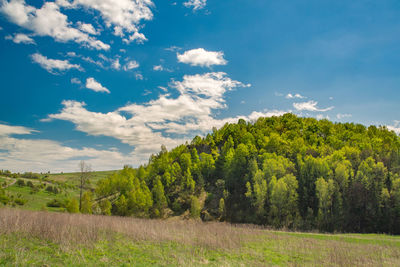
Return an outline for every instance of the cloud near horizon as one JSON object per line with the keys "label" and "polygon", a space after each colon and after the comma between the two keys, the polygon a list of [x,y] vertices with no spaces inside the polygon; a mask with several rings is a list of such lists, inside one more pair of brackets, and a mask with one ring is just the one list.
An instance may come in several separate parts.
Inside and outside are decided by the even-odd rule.
{"label": "cloud near horizon", "polygon": [[226,123],[236,123],[238,119],[255,120],[259,117],[264,116],[282,115],[286,112],[275,110],[263,112],[253,112],[247,116],[230,117],[219,119],[214,118],[214,111],[226,108],[225,99],[225,93],[239,87],[245,88],[250,86],[231,79],[223,71],[193,75],[185,75],[182,81],[172,81],[170,86],[178,91],[179,95],[175,98],[167,94],[160,95],[159,98],[142,104],[129,104],[118,109],[107,113],[93,112],[88,110],[85,103],[72,100],[62,101],[63,109],[58,113],[49,115],[46,121],[55,119],[73,122],[77,130],[93,136],[108,136],[119,140],[123,143],[128,144],[134,148],[132,155],[140,164],[146,161],[151,153],[157,153],[163,143],[170,149],[191,139],[197,134],[203,134],[210,131],[212,127],[221,127]]}

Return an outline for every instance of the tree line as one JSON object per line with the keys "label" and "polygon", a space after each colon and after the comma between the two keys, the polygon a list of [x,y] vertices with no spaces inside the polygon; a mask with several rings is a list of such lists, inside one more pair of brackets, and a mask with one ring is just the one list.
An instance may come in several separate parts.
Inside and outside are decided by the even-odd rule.
{"label": "tree line", "polygon": [[217,220],[235,223],[251,223],[291,229],[351,232],[373,232],[400,233],[400,138],[387,128],[350,123],[335,123],[325,120],[298,117],[292,114],[286,114],[278,117],[260,118],[253,124],[240,119],[236,124],[226,124],[220,129],[214,129],[204,138],[197,136],[191,142],[168,151],[164,146],[158,154],[151,156],[148,163],[135,169],[127,166],[122,170],[100,181],[96,186],[97,206],[101,213],[128,216],[159,218],[188,214],[193,217],[200,217],[204,220]]}

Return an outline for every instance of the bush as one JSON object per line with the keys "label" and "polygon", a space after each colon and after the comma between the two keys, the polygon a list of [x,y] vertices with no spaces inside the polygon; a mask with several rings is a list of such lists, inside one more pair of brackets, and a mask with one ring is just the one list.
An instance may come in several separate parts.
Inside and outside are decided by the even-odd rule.
{"label": "bush", "polygon": [[34,187],[33,183],[30,181],[29,181],[25,184],[28,186],[32,188]]}
{"label": "bush", "polygon": [[14,203],[21,206],[26,205],[24,204],[28,201],[26,199],[18,198],[17,197],[14,201]]}
{"label": "bush", "polygon": [[73,198],[69,200],[66,206],[67,211],[70,213],[78,213],[79,211],[79,205],[78,201],[74,198]]}
{"label": "bush", "polygon": [[4,190],[0,189],[0,203],[4,203],[2,204],[7,205],[9,201],[9,197],[6,195]]}
{"label": "bush", "polygon": [[21,187],[25,186],[25,184],[24,180],[20,179],[18,179],[16,183],[17,185]]}
{"label": "bush", "polygon": [[201,205],[197,197],[193,196],[191,200],[191,203],[190,214],[192,218],[199,218],[200,216],[201,209]]}
{"label": "bush", "polygon": [[65,206],[65,204],[61,202],[61,201],[57,199],[54,199],[52,200],[46,204],[48,206],[46,207],[51,207],[60,208]]}

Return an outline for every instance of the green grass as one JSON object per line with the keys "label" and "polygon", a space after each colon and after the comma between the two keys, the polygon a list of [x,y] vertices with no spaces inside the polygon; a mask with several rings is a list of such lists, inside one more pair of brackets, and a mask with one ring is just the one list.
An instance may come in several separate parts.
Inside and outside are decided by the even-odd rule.
{"label": "green grass", "polygon": [[[52,200],[55,199],[63,201],[72,197],[78,198],[79,193],[77,190],[67,189],[63,189],[62,193],[56,194],[48,192],[44,189],[41,189],[37,192],[33,193],[31,188],[29,186],[25,186],[21,187],[15,184],[5,189],[9,195],[13,195],[15,197],[19,197],[28,201],[24,205],[19,207],[24,209],[31,210],[42,210],[44,207],[50,211],[62,211],[65,209],[61,208],[46,207],[46,204]],[[41,182],[34,182],[33,180],[33,184],[36,185]]]}
{"label": "green grass", "polygon": [[[46,178],[44,179],[51,181],[53,181],[70,185],[78,186],[80,179],[79,180],[80,174],[81,173],[77,172],[75,173],[67,173],[49,174],[45,174]],[[100,171],[92,172],[90,176],[90,182],[89,186],[93,188],[99,180],[105,178],[110,175],[116,172],[115,170],[110,170],[112,171]]]}
{"label": "green grass", "polygon": [[374,234],[321,234],[275,231],[245,226],[233,226],[222,223],[205,223],[190,221],[176,221],[144,220],[129,218],[83,215],[54,214],[0,209],[0,216],[5,219],[0,221],[0,265],[11,266],[210,266],[400,266],[399,236],[393,236]]}
{"label": "green grass", "polygon": [[[376,245],[369,247],[360,246],[354,247],[346,241],[341,241],[337,243],[331,239],[325,240],[310,238],[306,234],[304,237],[300,234],[295,237],[289,233],[279,233],[282,238],[270,239],[268,234],[260,237],[258,241],[244,244],[241,248],[228,250],[181,244],[176,242],[133,241],[126,237],[119,235],[111,240],[105,239],[100,240],[90,245],[77,245],[73,247],[66,246],[36,238],[28,238],[18,234],[0,235],[0,265],[37,266],[105,266],[163,266],[286,266],[375,266],[397,266],[400,262],[399,253],[394,252],[392,247],[383,247]],[[335,251],[337,247],[342,247],[338,256]],[[342,257],[344,250],[348,250],[346,257]],[[300,248],[306,243],[306,248]]]}
{"label": "green grass", "polygon": [[[58,194],[49,193],[43,188],[37,192],[33,192],[29,186],[20,187],[15,184],[6,188],[5,190],[8,195],[21,198],[27,200],[26,204],[22,206],[16,206],[20,208],[30,210],[41,210],[45,207],[50,211],[64,211],[64,208],[60,208],[46,207],[46,204],[50,201],[54,199],[62,201],[72,198],[79,198],[79,191],[80,173],[60,173],[58,174],[44,174],[41,179],[13,178],[0,177],[0,184],[2,185],[5,180],[9,184],[13,181],[20,179],[24,180],[26,182],[31,181],[36,186],[43,184],[57,187],[62,192]],[[117,171],[99,171],[97,172],[92,172],[89,181],[91,182],[86,186],[86,190],[89,188],[94,189],[98,181]]]}

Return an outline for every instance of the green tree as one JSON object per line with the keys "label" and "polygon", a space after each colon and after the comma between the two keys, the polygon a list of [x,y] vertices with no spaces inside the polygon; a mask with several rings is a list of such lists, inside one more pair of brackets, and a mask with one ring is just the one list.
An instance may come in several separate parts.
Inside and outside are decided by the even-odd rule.
{"label": "green tree", "polygon": [[79,205],[78,201],[74,198],[71,198],[68,202],[66,206],[66,208],[69,213],[78,213],[79,211]]}
{"label": "green tree", "polygon": [[81,210],[80,208],[81,213],[90,214],[92,213],[92,207],[94,203],[93,202],[93,196],[91,192],[92,191],[85,191],[82,196],[81,205]]}

